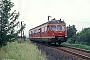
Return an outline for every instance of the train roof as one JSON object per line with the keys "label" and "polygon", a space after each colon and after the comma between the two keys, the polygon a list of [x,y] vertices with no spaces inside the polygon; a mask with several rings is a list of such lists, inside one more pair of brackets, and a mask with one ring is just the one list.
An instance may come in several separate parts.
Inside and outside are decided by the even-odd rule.
{"label": "train roof", "polygon": [[62,22],[60,18],[60,20],[55,20],[55,18],[53,19],[52,20],[42,24],[38,26],[31,29],[29,30],[31,30],[44,25],[47,24],[63,24],[61,23],[66,24],[63,20]]}
{"label": "train roof", "polygon": [[60,20],[55,20],[55,18],[53,19],[47,23],[50,24],[58,24],[65,23],[63,20],[62,22],[60,18]]}

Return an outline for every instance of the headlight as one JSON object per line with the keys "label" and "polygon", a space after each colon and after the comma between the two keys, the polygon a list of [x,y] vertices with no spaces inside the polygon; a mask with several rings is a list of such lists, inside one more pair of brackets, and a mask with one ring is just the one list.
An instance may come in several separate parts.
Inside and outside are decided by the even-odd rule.
{"label": "headlight", "polygon": [[54,36],[54,33],[52,33],[52,36]]}
{"label": "headlight", "polygon": [[65,37],[67,37],[66,35]]}

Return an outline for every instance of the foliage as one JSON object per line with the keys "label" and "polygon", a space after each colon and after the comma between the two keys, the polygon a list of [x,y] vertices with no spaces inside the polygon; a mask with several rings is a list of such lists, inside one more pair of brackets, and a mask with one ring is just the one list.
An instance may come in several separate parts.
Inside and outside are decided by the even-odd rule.
{"label": "foliage", "polygon": [[[2,47],[1,49],[0,47],[0,60],[5,60],[3,59],[8,60],[46,60],[44,59],[45,57],[41,55],[41,51],[39,51],[36,45],[31,43],[29,40],[25,41],[22,41],[21,39],[21,44],[17,42],[18,40],[14,42],[11,42],[13,43],[8,42],[7,46]],[[20,41],[20,40],[19,39],[19,41]]]}
{"label": "foliage", "polygon": [[65,42],[63,43],[62,44],[62,45],[69,46],[70,46],[83,49],[90,50],[90,46],[83,44],[78,43],[80,44],[72,44]]}
{"label": "foliage", "polygon": [[21,28],[16,31],[15,28],[17,25],[18,27],[19,21],[16,21],[18,18],[20,14],[16,12],[16,11],[15,9],[12,13],[11,10],[11,9],[14,5],[15,4],[10,1],[12,0],[1,0],[0,3],[0,46],[6,45],[8,41],[9,42],[15,41],[16,37],[17,39],[18,32],[19,34],[21,30],[22,31],[25,27],[25,25],[21,27]]}
{"label": "foliage", "polygon": [[[87,28],[82,29],[82,31],[81,31],[69,38],[70,39],[69,42],[71,43],[77,43],[81,44],[90,45],[90,28],[89,27]],[[74,41],[75,42],[73,42],[73,41]]]}
{"label": "foliage", "polygon": [[77,31],[75,27],[75,25],[70,26],[70,24],[67,28],[67,32],[68,38],[72,37],[75,33],[76,35],[76,31]]}
{"label": "foliage", "polygon": [[81,44],[90,45],[90,28],[89,27],[87,28],[81,29],[83,30],[77,33],[75,32],[77,31],[75,27],[75,25],[71,26],[70,25],[67,27],[68,37],[68,41],[66,41],[72,44],[75,43],[73,44],[77,43]]}

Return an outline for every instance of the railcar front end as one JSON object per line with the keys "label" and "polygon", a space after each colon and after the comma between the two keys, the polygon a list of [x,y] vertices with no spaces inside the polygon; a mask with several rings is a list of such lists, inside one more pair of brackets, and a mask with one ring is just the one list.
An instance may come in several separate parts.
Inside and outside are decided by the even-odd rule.
{"label": "railcar front end", "polygon": [[61,42],[66,42],[67,40],[67,35],[66,24],[49,24],[50,29],[48,35],[48,36],[52,36],[54,38],[52,38],[48,41],[51,43],[55,42],[53,43],[58,43],[60,46]]}

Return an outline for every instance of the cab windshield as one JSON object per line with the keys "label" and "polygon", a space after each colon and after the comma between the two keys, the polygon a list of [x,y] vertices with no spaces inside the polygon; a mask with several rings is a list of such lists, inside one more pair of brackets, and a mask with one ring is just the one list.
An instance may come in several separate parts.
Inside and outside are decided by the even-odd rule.
{"label": "cab windshield", "polygon": [[55,30],[53,31],[58,30],[66,30],[66,27],[64,26],[59,25],[55,26],[53,26],[55,25],[51,26],[51,30]]}
{"label": "cab windshield", "polygon": [[61,25],[57,25],[57,30],[62,30],[62,26]]}
{"label": "cab windshield", "polygon": [[56,26],[51,26],[52,31],[53,30],[56,30]]}

